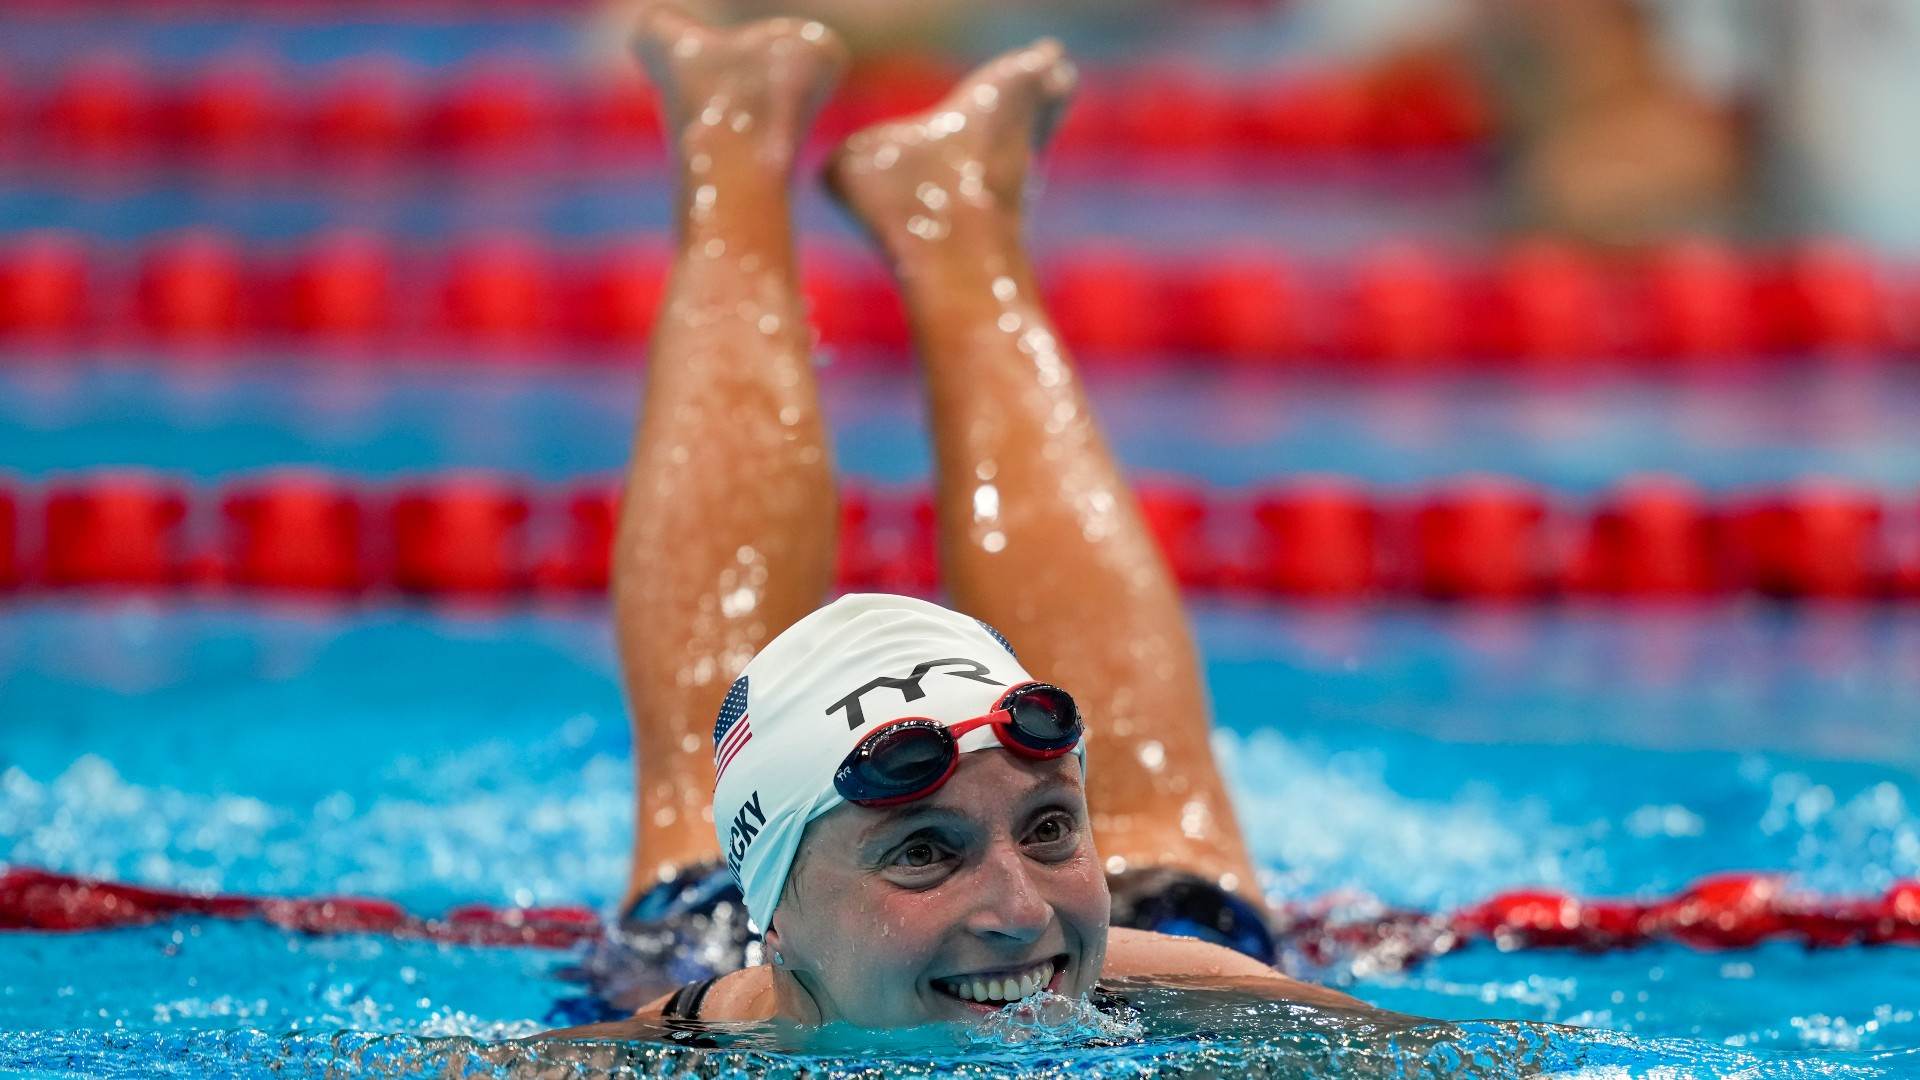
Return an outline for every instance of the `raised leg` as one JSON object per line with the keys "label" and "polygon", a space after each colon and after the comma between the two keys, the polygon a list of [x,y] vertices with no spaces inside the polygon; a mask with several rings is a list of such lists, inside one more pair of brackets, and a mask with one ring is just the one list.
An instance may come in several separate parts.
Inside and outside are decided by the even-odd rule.
{"label": "raised leg", "polygon": [[1099,430],[1069,359],[1048,320],[1020,234],[1029,162],[1071,92],[1075,74],[1056,43],[1044,41],[983,66],[928,113],[859,132],[829,165],[829,184],[887,253],[903,289],[926,374],[938,466],[938,499],[944,573],[957,606],[1006,632],[1031,672],[1071,688],[1089,717],[1089,791],[1097,842],[1112,869],[1156,865],[1182,866],[1258,898],[1249,860],[1209,746],[1210,713],[1193,645],[1173,579]]}
{"label": "raised leg", "polygon": [[837,506],[795,265],[788,186],[793,162],[807,126],[844,66],[845,51],[821,23],[776,19],[725,31],[702,26],[672,6],[658,5],[643,13],[635,48],[662,95],[679,162],[678,251],[652,343],[644,407],[627,480],[612,571],[618,639],[632,717],[637,773],[637,818],[628,900],[685,864],[718,857],[710,810],[712,726],[726,688],[762,644],[823,601],[833,570]]}

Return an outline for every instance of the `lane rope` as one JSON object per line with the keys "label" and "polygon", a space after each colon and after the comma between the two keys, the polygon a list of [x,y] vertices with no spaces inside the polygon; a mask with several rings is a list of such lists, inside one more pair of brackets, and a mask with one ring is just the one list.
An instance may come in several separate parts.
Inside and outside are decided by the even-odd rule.
{"label": "lane rope", "polygon": [[[1737,249],[1695,239],[1615,262],[1551,241],[1529,241],[1481,254],[1390,244],[1326,265],[1257,243],[1175,256],[1111,245],[1062,249],[1041,266],[1044,295],[1060,335],[1089,367],[1129,370],[1309,366],[1388,373],[1481,366],[1538,372],[1615,368],[1652,374],[1748,370],[1767,360],[1856,364],[1908,360],[1920,354],[1920,269],[1886,262],[1845,243],[1816,241],[1781,249]],[[395,357],[527,365],[636,363],[643,357],[671,262],[667,238],[649,233],[579,245],[535,234],[473,233],[427,247],[364,231],[326,231],[290,244],[267,244],[199,229],[105,248],[74,233],[36,232],[0,237],[0,353],[21,361],[76,364],[102,354],[187,363],[281,364],[290,349],[306,363],[361,367],[392,364]],[[911,357],[907,318],[879,260],[851,249],[810,251],[803,279],[813,328],[840,364],[902,366]]]}
{"label": "lane rope", "polygon": [[[1387,599],[1487,603],[1596,599],[1693,600],[1737,597],[1852,602],[1920,599],[1920,500],[1836,482],[1807,481],[1776,489],[1712,495],[1671,476],[1636,476],[1595,497],[1574,499],[1516,480],[1478,475],[1410,492],[1310,476],[1237,491],[1147,479],[1137,490],[1140,509],[1181,585],[1196,591],[1293,601],[1352,602]],[[95,590],[173,591],[203,595],[298,595],[358,601],[404,597],[511,602],[605,596],[619,506],[614,482],[543,486],[495,474],[449,473],[398,483],[370,483],[347,475],[295,470],[268,472],[211,488],[152,471],[107,470],[31,487],[0,483],[0,596]],[[929,593],[939,588],[935,503],[926,491],[847,486],[841,492],[837,581],[845,589]]]}
{"label": "lane rope", "polygon": [[[1775,941],[1822,949],[1859,946],[1920,945],[1920,880],[1899,881],[1878,898],[1819,897],[1790,892],[1782,874],[1734,873],[1709,876],[1667,897],[1650,900],[1585,899],[1551,890],[1514,890],[1449,913],[1396,910],[1353,912],[1353,901],[1284,905],[1275,914],[1276,937],[1283,952],[1320,967],[1364,957],[1373,970],[1397,970],[1468,948],[1610,952],[1667,944],[1708,951],[1747,949]],[[266,898],[231,894],[203,894],[90,879],[18,866],[0,874],[0,931],[69,933],[151,925],[177,918],[252,920],[304,935],[370,934],[462,945],[568,949],[602,935],[602,917],[592,909],[572,906],[522,908],[464,905],[434,917],[415,914],[388,900],[359,897]]]}

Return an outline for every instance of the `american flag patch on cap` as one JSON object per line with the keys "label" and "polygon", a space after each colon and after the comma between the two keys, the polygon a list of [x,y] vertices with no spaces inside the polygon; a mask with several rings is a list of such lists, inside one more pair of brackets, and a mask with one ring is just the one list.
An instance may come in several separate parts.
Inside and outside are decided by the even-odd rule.
{"label": "american flag patch on cap", "polygon": [[752,735],[747,714],[748,702],[748,677],[742,676],[732,684],[720,708],[714,729],[716,784],[730,762],[751,739]]}

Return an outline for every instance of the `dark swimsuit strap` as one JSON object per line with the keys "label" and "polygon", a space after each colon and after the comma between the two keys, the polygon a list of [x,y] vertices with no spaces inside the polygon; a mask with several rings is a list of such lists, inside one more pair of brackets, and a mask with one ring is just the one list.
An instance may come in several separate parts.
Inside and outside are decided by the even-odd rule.
{"label": "dark swimsuit strap", "polygon": [[674,992],[662,1009],[662,1019],[698,1021],[700,1009],[705,997],[722,976],[716,976],[684,985]]}

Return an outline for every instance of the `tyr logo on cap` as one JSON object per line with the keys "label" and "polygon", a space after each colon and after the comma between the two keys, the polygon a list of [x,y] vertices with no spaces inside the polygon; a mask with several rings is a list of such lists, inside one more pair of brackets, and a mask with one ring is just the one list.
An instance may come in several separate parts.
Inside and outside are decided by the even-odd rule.
{"label": "tyr logo on cap", "polygon": [[898,678],[885,676],[877,677],[828,707],[824,712],[829,716],[844,709],[847,713],[849,730],[857,730],[864,725],[865,719],[860,699],[869,692],[884,687],[897,690],[908,703],[926,696],[920,682],[935,668],[961,668],[966,670],[944,672],[949,676],[997,687],[1007,685],[990,677],[989,669],[978,661],[962,658],[927,660],[915,666],[906,678]]}

